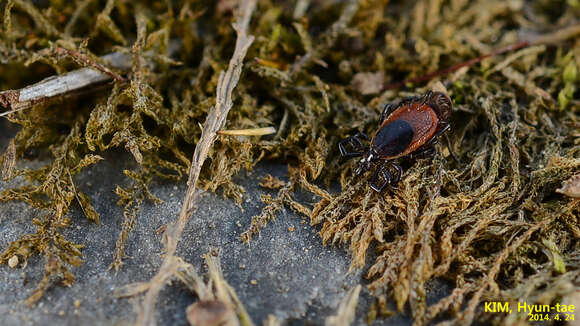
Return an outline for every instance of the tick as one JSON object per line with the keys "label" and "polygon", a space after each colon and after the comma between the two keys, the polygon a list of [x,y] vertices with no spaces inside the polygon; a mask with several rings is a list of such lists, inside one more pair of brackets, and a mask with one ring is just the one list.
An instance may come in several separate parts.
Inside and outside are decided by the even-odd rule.
{"label": "tick", "polygon": [[[373,190],[380,192],[388,185],[399,182],[403,173],[401,166],[397,164],[395,160],[404,158],[413,159],[431,157],[436,153],[435,146],[439,137],[450,129],[449,119],[451,114],[452,104],[450,99],[445,93],[428,91],[424,96],[404,98],[398,105],[386,104],[380,117],[379,128],[368,146],[363,145],[362,140],[369,140],[368,136],[363,133],[359,133],[353,136],[348,137],[338,143],[341,155],[346,158],[361,157],[356,170],[356,175],[360,175],[374,167],[376,169],[370,181],[370,185]],[[352,151],[346,149],[350,143]]]}

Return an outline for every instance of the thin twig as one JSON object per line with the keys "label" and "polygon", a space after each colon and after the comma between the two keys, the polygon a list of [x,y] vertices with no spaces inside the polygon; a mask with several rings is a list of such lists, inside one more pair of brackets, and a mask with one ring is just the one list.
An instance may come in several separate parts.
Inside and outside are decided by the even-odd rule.
{"label": "thin twig", "polygon": [[323,52],[332,47],[340,35],[342,34],[357,12],[360,5],[360,0],[348,0],[340,17],[323,35],[326,35],[326,39],[324,39],[304,55],[292,65],[290,71],[291,75],[295,75],[300,71],[313,63],[316,63]]}
{"label": "thin twig", "polygon": [[410,83],[414,84],[428,81],[435,77],[442,76],[452,72],[454,72],[464,67],[468,67],[480,62],[487,58],[534,45],[554,45],[562,42],[568,39],[576,37],[580,34],[580,24],[570,26],[560,29],[552,33],[522,37],[522,41],[493,51],[473,59],[457,64],[453,66],[417,77],[404,80],[404,81],[392,83],[384,86],[382,91],[398,88]]}
{"label": "thin twig", "polygon": [[89,216],[85,210],[84,206],[78,195],[76,188],[74,184],[74,180],[70,172],[70,169],[66,168],[66,171],[69,177],[70,183],[71,181],[71,186],[75,197],[78,203],[82,210],[84,215],[88,218],[88,216]]}
{"label": "thin twig", "polygon": [[554,32],[542,34],[530,34],[522,37],[521,36],[522,40],[528,41],[531,45],[556,45],[566,40],[571,39],[580,35],[580,23],[576,23],[576,24],[556,30]]}
{"label": "thin twig", "polygon": [[341,301],[336,314],[327,318],[325,322],[326,326],[346,326],[350,325],[354,320],[359,297],[362,287],[360,284],[349,290],[345,297]]}
{"label": "thin twig", "polygon": [[232,287],[225,281],[219,260],[219,253],[213,255],[208,253],[204,256],[208,269],[210,278],[213,282],[215,297],[220,301],[224,303],[235,311],[241,326],[252,326],[254,325],[248,313]]}
{"label": "thin twig", "polygon": [[16,162],[16,148],[14,138],[9,143],[8,147],[5,153],[3,158],[4,160],[2,165],[2,169],[0,172],[2,176],[2,180],[6,181],[10,180],[13,176],[14,167]]}
{"label": "thin twig", "polygon": [[[3,116],[10,113],[22,110],[38,103],[43,102],[49,99],[73,93],[89,86],[103,83],[113,79],[110,75],[94,68],[90,68],[86,67],[72,71],[62,75],[49,77],[35,84],[27,86],[18,90],[9,90],[0,92],[0,105],[10,110],[1,114]],[[128,71],[131,67],[131,55],[119,52],[115,52],[101,57],[102,61],[113,68],[124,71]]]}
{"label": "thin twig", "polygon": [[158,272],[150,281],[151,285],[146,294],[137,317],[136,325],[154,325],[155,321],[153,312],[157,296],[164,285],[176,270],[174,256],[179,238],[194,209],[196,185],[204,162],[216,138],[218,131],[224,126],[228,113],[233,106],[232,93],[238,82],[242,71],[243,61],[250,46],[255,38],[247,34],[248,26],[254,9],[256,5],[256,0],[244,0],[240,5],[238,18],[233,26],[237,34],[235,49],[226,72],[220,72],[217,88],[216,103],[206,118],[200,140],[196,146],[193,156],[187,184],[188,188],[186,192],[184,202],[178,220],[167,227],[166,238],[166,254],[163,262]]}
{"label": "thin twig", "polygon": [[68,36],[72,36],[72,29],[80,17],[83,12],[88,8],[90,4],[96,0],[84,0],[79,3],[78,3],[73,13],[67,23],[64,30],[64,34]]}
{"label": "thin twig", "polygon": [[112,78],[119,82],[125,82],[126,80],[125,78],[116,73],[105,66],[97,62],[86,55],[83,54],[78,51],[71,50],[61,47],[57,47],[54,51],[60,55],[65,55],[69,56],[74,59],[80,63],[94,68],[108,75]]}
{"label": "thin twig", "polygon": [[203,256],[208,267],[208,273],[209,279],[206,284],[197,273],[192,265],[181,261],[181,267],[177,273],[180,280],[185,283],[190,290],[197,294],[199,300],[191,305],[187,309],[187,318],[191,325],[207,325],[254,326],[252,320],[233,289],[224,278],[221,268],[219,257],[220,249],[214,250]]}
{"label": "thin twig", "polygon": [[492,56],[498,55],[525,47],[529,46],[531,44],[527,41],[519,43],[502,48],[476,58],[466,61],[444,69],[433,72],[414,78],[407,79],[400,82],[392,83],[385,86],[382,90],[383,91],[403,86],[409,83],[419,83],[427,81],[435,77],[447,74],[458,70],[463,67],[471,66],[483,60]]}
{"label": "thin twig", "polygon": [[285,107],[284,113],[282,119],[280,123],[280,126],[277,133],[274,138],[275,140],[280,139],[280,138],[286,127],[288,120],[289,114],[289,110],[286,108]]}
{"label": "thin twig", "polygon": [[[17,109],[15,109],[1,113],[0,112],[0,117],[3,117],[13,113],[19,112],[24,110],[28,108],[29,107],[21,107]],[[0,105],[2,105],[3,101],[2,103],[3,97],[2,99],[2,94],[0,94]]]}
{"label": "thin twig", "polygon": [[[0,106],[6,108],[6,112],[0,113],[0,117],[23,110],[55,98],[72,96],[83,93],[86,91],[95,91],[102,88],[96,86],[102,85],[114,79],[122,82],[126,79],[111,70],[112,69],[127,72],[131,70],[133,62],[133,57],[130,53],[115,52],[105,55],[99,58],[105,65],[96,62],[86,56],[76,52],[58,47],[56,51],[62,54],[70,55],[74,58],[92,66],[71,71],[62,75],[53,76],[46,78],[39,82],[17,90],[8,90],[0,92]],[[171,42],[169,49],[169,55],[176,52],[179,47],[178,42]],[[153,61],[146,64],[154,65]]]}

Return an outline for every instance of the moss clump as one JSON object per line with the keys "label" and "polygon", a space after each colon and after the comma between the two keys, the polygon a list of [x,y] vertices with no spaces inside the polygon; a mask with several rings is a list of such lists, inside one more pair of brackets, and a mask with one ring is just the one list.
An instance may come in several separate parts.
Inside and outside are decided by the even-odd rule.
{"label": "moss clump", "polygon": [[[264,196],[265,208],[243,235],[248,242],[284,204],[311,219],[312,225],[321,225],[322,242],[345,245],[352,253],[352,269],[371,265],[366,272],[377,300],[375,312],[387,312],[384,303],[393,298],[399,310],[408,306],[419,325],[444,315],[456,321],[507,317],[481,313],[475,308],[485,299],[555,303],[579,285],[579,202],[554,193],[561,183],[580,171],[580,151],[577,88],[580,47],[577,38],[564,39],[557,44],[540,44],[489,59],[441,78],[454,104],[451,139],[460,162],[451,161],[444,146],[434,159],[403,163],[406,172],[400,183],[381,195],[368,188],[368,175],[353,177],[353,163],[341,161],[336,146],[339,140],[360,130],[373,135],[382,105],[408,95],[424,93],[431,85],[407,85],[406,89],[381,91],[384,87],[365,87],[366,75],[386,86],[475,58],[497,48],[575,23],[579,8],[569,1],[454,1],[420,0],[415,2],[370,0],[366,1],[299,1],[309,9],[294,8],[295,2],[261,1],[249,33],[257,37],[248,54],[245,72],[235,92],[235,105],[228,117],[227,130],[277,126],[277,135],[265,137],[219,137],[199,180],[205,189],[218,191],[242,204],[244,188],[231,182],[231,177],[263,160],[282,160],[290,165],[288,181],[266,178],[261,185],[278,191],[276,197]],[[21,128],[2,160],[9,177],[26,177],[26,185],[1,192],[0,200],[21,200],[40,210],[36,234],[26,235],[6,248],[0,259],[3,264],[16,255],[23,261],[37,252],[46,256],[46,275],[30,302],[36,301],[57,276],[69,283],[74,279],[68,267],[81,264],[80,245],[64,240],[59,231],[72,223],[67,217],[71,206],[79,204],[89,219],[99,222],[89,198],[74,186],[74,176],[101,159],[100,153],[123,146],[138,163],[136,169],[124,172],[131,184],[116,189],[125,215],[112,265],[116,269],[122,264],[124,245],[143,200],[157,200],[147,189],[154,178],[182,180],[201,132],[199,126],[214,103],[218,74],[228,63],[236,37],[231,27],[233,2],[221,1],[208,7],[206,1],[82,2],[77,6],[64,2],[52,2],[43,8],[22,0],[1,3],[4,15],[0,37],[1,89],[19,88],[47,76],[98,63],[98,57],[113,51],[131,55],[130,69],[110,72],[124,76],[84,96],[43,102],[7,117]],[[434,278],[448,278],[456,287],[448,297],[428,306],[425,283]],[[25,169],[14,163],[32,150],[49,151],[50,163],[38,169]],[[298,191],[311,192],[320,198],[314,205],[296,200]],[[338,181],[341,192],[330,190]],[[508,322],[525,316],[509,317]]]}

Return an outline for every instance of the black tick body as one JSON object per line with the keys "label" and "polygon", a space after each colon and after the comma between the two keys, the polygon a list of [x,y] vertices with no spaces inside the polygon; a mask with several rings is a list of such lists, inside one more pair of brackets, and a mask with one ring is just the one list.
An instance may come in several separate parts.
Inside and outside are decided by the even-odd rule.
{"label": "black tick body", "polygon": [[[370,140],[363,132],[346,138],[339,143],[339,149],[342,156],[348,158],[361,157],[355,174],[359,175],[376,166],[376,170],[370,182],[371,188],[378,192],[382,191],[389,184],[398,183],[403,173],[402,168],[393,161],[399,158],[407,158],[411,159],[429,157],[435,154],[434,145],[439,137],[450,129],[449,121],[452,105],[448,96],[440,92],[429,92],[420,97],[412,97],[403,99],[398,105],[387,104],[382,112],[378,130],[371,140],[369,146],[364,146],[361,140]],[[353,151],[346,150],[349,143],[353,147]]]}

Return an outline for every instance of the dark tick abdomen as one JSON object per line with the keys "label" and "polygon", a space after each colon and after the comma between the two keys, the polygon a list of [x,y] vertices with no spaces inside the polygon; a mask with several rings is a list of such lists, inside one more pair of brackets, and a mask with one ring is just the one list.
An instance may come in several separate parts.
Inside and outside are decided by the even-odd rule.
{"label": "dark tick abdomen", "polygon": [[[385,159],[393,159],[405,156],[413,152],[425,144],[436,132],[439,120],[435,112],[432,108],[417,101],[416,102],[401,106],[394,111],[382,124],[377,134],[376,138],[383,128],[390,128],[395,123],[404,123],[409,125],[412,132],[412,139],[401,152],[395,154],[379,154]],[[377,140],[373,140],[373,145],[377,151],[382,143]],[[385,151],[385,153],[392,153],[396,152],[396,150]],[[403,145],[401,141],[401,148]]]}
{"label": "dark tick abdomen", "polygon": [[414,130],[411,124],[404,120],[395,120],[383,126],[377,133],[373,140],[372,145],[379,155],[383,157],[390,157],[399,155],[405,151],[413,139],[414,134]]}

